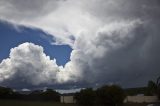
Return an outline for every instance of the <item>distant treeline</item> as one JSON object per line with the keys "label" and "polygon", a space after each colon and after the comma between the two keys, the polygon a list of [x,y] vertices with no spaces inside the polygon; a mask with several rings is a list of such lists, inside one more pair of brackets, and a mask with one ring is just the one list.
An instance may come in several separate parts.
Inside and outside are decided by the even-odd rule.
{"label": "distant treeline", "polygon": [[136,94],[141,94],[149,96],[148,94],[150,94],[146,92],[148,92],[148,87],[138,87],[136,88],[128,88],[124,89],[126,94],[126,95],[133,96],[138,95]]}
{"label": "distant treeline", "polygon": [[124,89],[126,94],[127,95],[132,96],[142,94],[146,96],[151,96],[155,95],[160,96],[160,85],[158,79],[157,82],[152,81],[148,81],[148,85],[145,87],[130,88]]}
{"label": "distant treeline", "polygon": [[18,92],[13,91],[11,88],[1,87],[0,88],[0,99],[10,99],[21,100],[25,100],[40,101],[52,101],[59,102],[60,100],[60,94],[57,92],[51,89],[47,89],[46,91],[38,90],[32,91],[31,93],[27,94],[22,94]]}
{"label": "distant treeline", "polygon": [[79,105],[86,106],[122,106],[124,102],[123,102],[126,97],[126,96],[141,95],[151,96],[155,95],[159,97],[160,100],[160,84],[158,80],[157,83],[156,83],[152,81],[148,81],[148,83],[147,87],[131,88],[126,89],[122,89],[120,86],[116,85],[106,85],[101,87],[97,89],[87,88],[88,89],[83,89],[79,92],[75,94],[75,97],[76,101]]}
{"label": "distant treeline", "polygon": [[[86,104],[91,105],[96,103],[101,104],[110,104],[114,103],[118,104],[122,104],[125,97],[129,95],[136,95],[141,94],[149,96],[156,95],[160,98],[160,76],[157,80],[157,82],[149,81],[147,87],[133,88],[122,89],[120,86],[114,85],[106,85],[99,88],[95,90],[96,89],[89,88],[83,89],[79,92],[75,93],[75,98],[78,104]],[[0,99],[9,99],[24,100],[41,101],[52,101],[59,102],[60,100],[60,94],[54,90],[52,89],[46,89],[45,91],[41,90],[38,90],[32,91],[28,94],[25,94],[18,92],[13,91],[11,88],[4,87],[0,87]]]}

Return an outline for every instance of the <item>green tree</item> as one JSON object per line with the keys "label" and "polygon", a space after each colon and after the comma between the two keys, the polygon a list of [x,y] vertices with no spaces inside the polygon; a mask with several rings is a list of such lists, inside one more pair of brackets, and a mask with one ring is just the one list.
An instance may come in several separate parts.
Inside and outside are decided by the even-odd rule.
{"label": "green tree", "polygon": [[148,81],[147,90],[145,95],[150,96],[156,95],[157,93],[157,87],[156,83],[152,81]]}
{"label": "green tree", "polygon": [[91,88],[84,89],[80,91],[81,92],[75,94],[75,98],[78,104],[82,105],[86,105],[90,106],[94,105],[97,106],[101,105],[99,106],[121,106],[123,103],[125,96],[125,94],[122,88],[116,85],[112,85],[110,86],[104,86],[100,88],[99,88],[95,91]]}
{"label": "green tree", "polygon": [[156,83],[152,81],[148,81],[148,83],[147,90],[145,95],[153,96],[151,95],[157,95],[160,100],[160,77],[158,77]]}
{"label": "green tree", "polygon": [[157,84],[156,82],[157,88],[157,94],[160,101],[160,77],[157,78]]}
{"label": "green tree", "polygon": [[59,102],[60,100],[60,94],[52,89],[47,89],[46,91],[42,93],[43,99],[49,101],[54,101]]}
{"label": "green tree", "polygon": [[81,105],[85,105],[90,106],[94,105],[95,101],[95,95],[96,97],[95,93],[92,88],[86,88],[88,89],[84,89],[80,91],[80,92],[75,94],[75,98],[78,104]]}
{"label": "green tree", "polygon": [[0,98],[4,98],[2,99],[6,98],[10,98],[13,93],[12,89],[11,88],[1,87],[0,88]]}
{"label": "green tree", "polygon": [[122,88],[116,85],[112,85],[110,86],[104,86],[98,89],[97,89],[96,93],[97,97],[96,101],[97,105],[108,106],[120,106],[122,105],[125,98],[125,94]]}

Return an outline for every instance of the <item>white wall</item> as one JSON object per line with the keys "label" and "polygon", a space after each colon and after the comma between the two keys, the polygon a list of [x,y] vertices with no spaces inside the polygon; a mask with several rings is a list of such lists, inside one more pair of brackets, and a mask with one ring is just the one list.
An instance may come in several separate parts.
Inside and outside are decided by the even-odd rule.
{"label": "white wall", "polygon": [[127,96],[125,100],[124,99],[125,104],[127,102],[140,103],[151,103],[158,102],[158,100],[157,96]]}
{"label": "white wall", "polygon": [[74,97],[72,96],[61,96],[60,100],[61,98],[61,103],[75,103]]}

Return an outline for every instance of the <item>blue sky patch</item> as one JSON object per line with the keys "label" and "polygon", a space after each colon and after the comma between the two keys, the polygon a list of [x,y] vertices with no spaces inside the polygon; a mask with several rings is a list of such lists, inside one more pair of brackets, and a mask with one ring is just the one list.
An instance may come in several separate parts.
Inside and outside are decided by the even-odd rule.
{"label": "blue sky patch", "polygon": [[[70,54],[72,50],[68,45],[51,45],[51,41],[52,43],[54,41],[53,37],[38,29],[34,29],[28,28],[21,26],[19,30],[16,30],[13,25],[6,22],[4,22],[0,21],[0,61],[2,61],[4,59],[9,57],[10,49],[16,47],[21,44],[25,42],[31,42],[37,45],[39,45],[43,47],[44,48],[44,52],[53,59],[55,58],[57,60],[57,64],[59,65],[63,65],[64,66],[70,59]],[[49,36],[46,36],[47,35]]]}

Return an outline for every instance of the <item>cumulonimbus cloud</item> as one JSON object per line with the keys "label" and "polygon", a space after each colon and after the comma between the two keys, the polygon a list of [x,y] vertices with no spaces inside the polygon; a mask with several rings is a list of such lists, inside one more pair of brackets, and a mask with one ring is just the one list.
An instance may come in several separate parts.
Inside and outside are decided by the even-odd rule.
{"label": "cumulonimbus cloud", "polygon": [[41,46],[35,45],[31,43],[26,43],[22,44],[17,47],[11,49],[10,55],[8,59],[5,59],[1,62],[0,67],[0,72],[1,78],[0,76],[0,81],[9,80],[13,80],[18,78],[21,83],[21,81],[24,82],[31,83],[34,85],[36,85],[44,82],[47,83],[55,82],[56,78],[56,73],[60,72],[59,71],[59,69],[57,65],[55,60],[51,60],[50,57],[45,55]]}
{"label": "cumulonimbus cloud", "polygon": [[[148,80],[153,79],[160,75],[159,68],[160,59],[159,56],[160,50],[158,46],[160,38],[159,35],[160,34],[159,30],[160,24],[159,20],[160,16],[160,7],[159,9],[160,2],[157,0],[149,1],[151,0],[118,0],[83,0],[79,1],[71,0],[47,0],[44,2],[36,0],[30,5],[30,3],[23,0],[12,0],[14,1],[6,0],[0,0],[0,19],[5,20],[17,25],[23,25],[29,27],[34,27],[39,28],[53,36],[57,40],[52,44],[65,44],[70,45],[73,49],[69,62],[63,67],[58,66],[54,60],[47,59],[44,53],[41,53],[44,61],[48,61],[51,65],[42,65],[46,62],[39,63],[36,60],[31,64],[35,70],[29,71],[30,75],[25,81],[32,84],[39,84],[48,82],[59,83],[74,82],[76,81],[93,85],[97,84],[112,83],[120,84],[124,86],[143,86]],[[10,65],[11,61],[14,56],[10,56],[9,58],[2,61],[1,64],[1,79],[10,79],[14,76],[19,77],[24,72],[21,68],[27,67],[26,60],[21,60],[26,64],[19,64],[18,69],[20,71],[6,71],[15,69]],[[42,70],[36,75],[37,64],[44,67],[52,67],[52,68]],[[30,57],[29,60],[32,60],[30,56],[34,54],[30,54],[24,53]],[[37,82],[37,80],[40,76],[45,76]],[[44,72],[50,72],[49,76],[45,75]],[[27,44],[31,45],[36,48],[37,46],[33,44]],[[22,44],[16,48],[18,48],[26,44]],[[12,68],[5,71],[6,68]],[[20,72],[20,74],[16,75],[16,73]],[[31,77],[35,75],[36,76],[35,78]],[[19,61],[13,62],[18,63]]]}
{"label": "cumulonimbus cloud", "polygon": [[[35,44],[26,42],[26,43],[21,44],[17,47],[11,49],[10,53],[9,58],[3,60],[0,65],[0,82],[7,81],[9,82],[10,81],[13,83],[23,83],[35,85],[43,84],[48,83],[46,84],[61,83],[68,81],[73,77],[71,76],[73,72],[68,75],[69,71],[70,70],[66,71],[64,70],[62,66],[58,66],[55,59],[53,60],[52,61],[48,55],[47,57],[43,50],[43,47],[36,45]],[[74,80],[76,80],[75,78]],[[65,75],[64,73],[65,72]]]}

